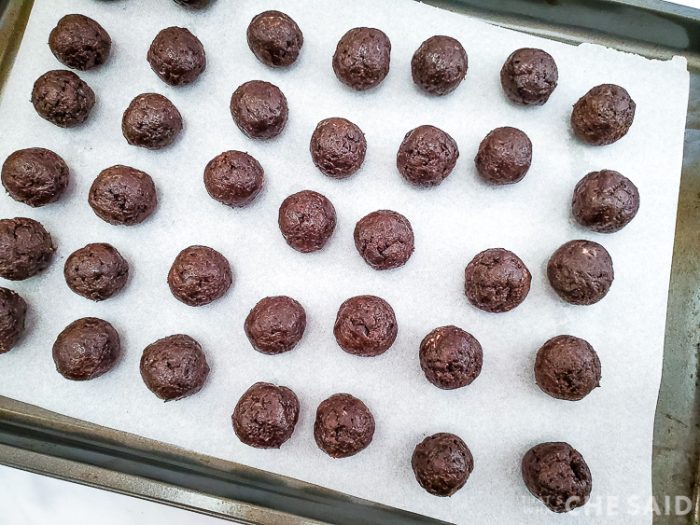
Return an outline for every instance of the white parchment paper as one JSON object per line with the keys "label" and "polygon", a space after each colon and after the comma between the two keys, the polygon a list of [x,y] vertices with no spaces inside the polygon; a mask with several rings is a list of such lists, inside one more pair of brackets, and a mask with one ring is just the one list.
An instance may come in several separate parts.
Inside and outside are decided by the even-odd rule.
{"label": "white parchment paper", "polygon": [[[652,426],[661,370],[665,316],[689,80],[683,58],[661,63],[591,45],[574,47],[500,29],[466,17],[405,0],[236,0],[217,0],[208,10],[192,13],[168,1],[37,0],[16,63],[0,102],[0,159],[23,147],[40,146],[56,150],[71,166],[71,185],[61,202],[35,210],[0,195],[0,217],[30,216],[44,223],[59,247],[49,270],[25,282],[0,282],[24,295],[30,306],[26,337],[16,349],[0,357],[0,393],[63,413],[458,523],[645,523],[652,519],[638,514],[651,495]],[[97,19],[113,37],[113,55],[106,66],[80,75],[96,90],[97,104],[87,124],[77,129],[62,130],[38,117],[29,101],[33,81],[46,70],[62,68],[47,48],[48,33],[62,15],[76,11]],[[566,440],[583,453],[594,477],[591,504],[565,517],[553,515],[529,495],[520,478],[520,459],[529,446],[549,440]],[[174,333],[187,333],[202,342],[212,369],[206,388],[190,399],[164,404],[145,388],[137,371],[141,351],[150,341]],[[301,400],[301,416],[293,437],[279,450],[255,450],[240,443],[231,429],[230,415],[238,398],[254,381],[271,381],[293,388]],[[603,385],[580,403],[548,398],[535,385],[532,370],[535,352],[546,339],[562,333],[585,337],[597,350],[602,361]],[[595,306],[575,307],[560,301],[546,283],[545,264],[559,244],[579,237],[601,242],[612,254],[616,279],[608,296]],[[112,372],[88,383],[69,382],[55,372],[50,350],[56,335],[70,322],[82,316],[99,316],[113,323],[122,337],[125,356]],[[569,216],[573,186],[587,172],[604,168],[619,170],[638,184],[642,209],[627,229],[612,235],[594,234],[576,225]],[[513,312],[493,315],[472,308],[463,295],[463,268],[478,251],[502,246],[520,255],[534,275],[529,298]],[[150,220],[136,227],[113,227],[95,216],[86,202],[89,185],[101,170],[119,162],[151,173],[159,190],[160,206]],[[478,337],[486,353],[482,374],[469,388],[443,392],[426,381],[418,364],[418,345],[425,333],[442,324],[456,324]],[[340,351],[331,332],[337,308],[344,299],[365,292],[387,298],[397,313],[400,333],[392,349],[378,358],[358,358]],[[365,400],[377,419],[372,446],[350,459],[332,460],[316,447],[311,433],[317,403],[334,392],[349,392]],[[635,122],[625,139],[606,147],[586,147],[571,135],[568,124],[572,104],[592,86],[608,82],[625,86],[638,105]],[[174,255],[190,244],[211,245],[231,260],[237,282],[223,299],[202,308],[190,308],[172,298],[165,279]],[[414,481],[409,462],[413,448],[428,433],[452,431],[468,442],[476,467],[465,488],[449,499],[430,496]],[[391,71],[380,88],[360,95],[339,84],[333,73],[330,58],[342,33],[355,26],[381,27],[393,42]],[[422,191],[404,182],[395,168],[395,154],[405,132],[420,124],[433,124],[451,133],[462,152],[454,173],[436,189]],[[97,305],[70,292],[61,273],[66,256],[85,243],[112,242],[131,263],[132,278],[121,294]],[[355,252],[352,233],[356,220],[379,208],[397,209],[413,222],[417,249],[406,267],[390,272],[374,272]],[[309,326],[301,344],[291,353],[271,357],[253,351],[243,332],[243,319],[260,297],[288,293],[305,305]],[[277,227],[277,210],[284,197],[303,188],[320,191],[332,200],[339,216],[335,235],[322,252],[304,255],[287,247]],[[227,106],[234,88],[253,78],[277,83],[289,99],[290,119],[283,136],[269,142],[249,141],[234,125]],[[307,143],[318,120],[332,116],[348,117],[364,130],[369,144],[364,169],[346,181],[324,177],[312,164]],[[129,146],[120,133],[121,114],[135,94],[152,91],[164,94],[178,106],[186,122],[183,135],[170,149],[153,152]],[[525,46],[544,47],[559,65],[560,84],[545,107],[523,108],[508,103],[501,91],[498,71],[511,50]],[[266,190],[250,208],[231,210],[208,197],[202,182],[202,170],[211,157],[227,149],[247,150],[262,163],[267,179]],[[420,43],[434,33],[458,37],[470,54],[466,81],[451,95],[439,98],[423,95],[411,83],[410,58]],[[523,129],[534,142],[533,165],[523,182],[509,187],[490,187],[477,180],[473,160],[480,140],[493,128],[508,125]],[[207,49],[207,70],[194,85],[173,89],[157,79],[144,57],[156,32],[172,24],[190,28]],[[259,63],[246,46],[245,29],[252,16],[271,7],[290,13],[304,31],[305,42],[299,62],[289,70],[272,70]]]}

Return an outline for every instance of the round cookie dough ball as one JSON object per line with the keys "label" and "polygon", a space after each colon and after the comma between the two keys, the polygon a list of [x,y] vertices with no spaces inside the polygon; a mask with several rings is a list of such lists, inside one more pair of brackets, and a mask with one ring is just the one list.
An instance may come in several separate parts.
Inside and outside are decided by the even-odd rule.
{"label": "round cookie dough ball", "polygon": [[572,209],[573,215],[577,222],[583,226],[600,233],[610,233],[618,231],[628,224],[637,214],[640,203],[640,197],[637,187],[627,178],[618,172],[611,170],[603,170],[596,172],[592,172],[585,176],[575,187],[572,202]]}
{"label": "round cookie dough ball", "polygon": [[548,340],[538,351],[534,368],[536,383],[544,392],[555,398],[572,401],[576,401],[582,399],[598,386],[601,376],[601,365],[598,355],[589,343],[583,339],[567,335],[560,335]]}
{"label": "round cookie dough ball", "polygon": [[431,37],[422,43],[413,56],[411,63],[413,81],[420,88],[429,94],[441,96],[446,95],[454,91],[464,79],[467,73],[468,65],[467,53],[459,41],[449,36],[437,35]]}
{"label": "round cookie dough ball", "polygon": [[248,314],[244,324],[245,332],[254,349],[266,354],[279,354],[292,350],[302,338],[306,327],[306,314],[302,305],[291,297],[281,296],[263,297]]}
{"label": "round cookie dough ball", "polygon": [[195,9],[199,9],[204,8],[208,6],[211,0],[173,0],[178,4],[185,7]]}
{"label": "round cookie dough ball", "polygon": [[299,252],[308,253],[322,249],[332,235],[336,225],[336,212],[331,202],[324,196],[316,192],[308,190],[304,190],[286,198],[280,206],[278,220],[279,227],[288,245]]}
{"label": "round cookie dough ball", "polygon": [[477,339],[467,332],[455,326],[441,326],[432,331],[421,341],[419,356],[421,367],[427,379],[434,385],[442,389],[457,389],[471,384],[480,374],[483,362],[483,350]]}
{"label": "round cookie dough ball", "polygon": [[235,407],[232,417],[232,422],[235,433],[244,444],[257,448],[278,448],[292,436],[299,416],[299,400],[292,390],[286,387],[263,382],[256,382],[241,397]]}
{"label": "round cookie dough ball", "polygon": [[481,178],[490,183],[500,185],[516,183],[523,179],[532,164],[532,143],[526,134],[518,129],[510,127],[501,127],[493,130],[482,140],[475,158],[476,169]]}
{"label": "round cookie dough ball", "polygon": [[114,247],[106,243],[92,243],[73,252],[66,260],[64,267],[64,276],[67,284],[72,291],[86,298],[96,301],[104,300],[118,293],[127,283],[129,272],[129,264]]}
{"label": "round cookie dough ball", "polygon": [[351,354],[364,357],[371,357],[379,355],[387,351],[394,344],[398,331],[397,320],[393,309],[390,304],[380,297],[367,295],[353,297],[342,303],[339,309],[334,326],[334,335],[339,346],[345,351]]}
{"label": "round cookie dough ball", "polygon": [[390,66],[391,42],[385,33],[377,29],[364,27],[359,27],[350,30],[342,36],[337,45],[332,62],[333,69],[338,79],[347,86],[357,91],[364,91],[372,88],[380,84],[388,74]]}
{"label": "round cookie dough ball", "polygon": [[244,207],[251,203],[260,193],[264,186],[264,170],[257,160],[250,155],[240,151],[226,151],[213,158],[207,165],[204,172],[204,184],[209,195],[215,200],[232,207]]}
{"label": "round cookie dough ball", "polygon": [[190,246],[179,253],[170,269],[167,280],[171,291],[175,298],[190,306],[200,306],[208,304],[224,295],[230,287],[233,281],[233,275],[228,261],[220,252],[205,246]]}
{"label": "round cookie dough ball", "polygon": [[51,32],[49,38],[49,48],[56,58],[63,64],[71,68],[83,71],[92,69],[105,63],[109,56],[111,47],[111,37],[99,23],[89,17],[79,14],[70,14],[61,18],[56,26]]}
{"label": "round cookie dough ball", "polygon": [[88,201],[95,214],[106,222],[116,225],[134,225],[142,222],[152,214],[157,205],[156,189],[152,178],[144,172],[127,166],[115,165],[102,171],[93,182],[89,191]]}
{"label": "round cookie dough ball", "polygon": [[200,40],[187,29],[179,27],[169,27],[160,31],[152,42],[147,54],[147,59],[152,69],[161,80],[172,86],[177,86],[189,84],[195,81],[206,68],[206,57],[204,48]]}
{"label": "round cookie dough ball", "polygon": [[66,379],[82,381],[96,378],[111,370],[121,354],[121,348],[119,335],[110,323],[101,319],[89,317],[79,319],[68,325],[58,336],[53,345],[52,354],[56,369]]}
{"label": "round cookie dough ball", "polygon": [[44,148],[28,148],[15,151],[6,159],[2,167],[1,178],[2,184],[13,199],[33,207],[39,207],[57,201],[66,189],[69,181],[69,168],[61,157],[52,151]]}
{"label": "round cookie dough ball", "polygon": [[278,87],[266,81],[255,80],[244,83],[236,89],[232,96],[230,104],[230,110],[234,121],[240,130],[248,137],[254,139],[266,140],[278,136],[285,128],[288,118],[288,106],[286,97]]}
{"label": "round cookie dough ball", "polygon": [[411,462],[415,477],[419,484],[429,493],[436,496],[447,497],[452,495],[464,486],[474,468],[473,456],[464,441],[456,435],[449,433],[438,433],[427,437],[415,447]]}
{"label": "round cookie dough ball", "polygon": [[624,88],[613,84],[603,84],[593,88],[577,101],[573,108],[571,116],[571,124],[574,134],[583,141],[592,145],[607,145],[617,141],[626,135],[634,120],[636,105]]}
{"label": "round cookie dough ball", "polygon": [[414,250],[414,234],[410,223],[406,217],[396,212],[389,210],[378,210],[367,215],[358,221],[354,231],[354,238],[356,249],[368,265],[377,270],[384,270],[397,268],[403,266],[411,256]]}
{"label": "round cookie dough ball", "polygon": [[371,443],[375,428],[375,422],[372,414],[366,405],[360,400],[349,394],[341,393],[333,395],[322,402],[317,409],[314,427],[314,437],[318,447],[333,458],[343,458],[352,456],[363,450]]}
{"label": "round cookie dough ball", "polygon": [[494,313],[503,313],[511,310],[523,302],[529,293],[531,281],[531,275],[528,269],[520,258],[512,252],[501,248],[493,248],[481,252],[475,256],[465,269],[465,293],[470,303],[481,310]]}
{"label": "round cookie dough ball", "polygon": [[140,361],[140,373],[145,384],[156,396],[166,401],[178,400],[196,393],[203,387],[210,370],[200,344],[190,336],[180,334],[169,336],[158,340],[146,347]]}
{"label": "round cookie dough ball", "polygon": [[49,266],[56,249],[50,235],[40,223],[30,218],[17,217],[17,218],[0,220],[0,277],[14,281],[27,279],[39,273]]}
{"label": "round cookie dough ball", "polygon": [[303,45],[303,34],[296,22],[286,14],[275,10],[271,10],[260,13],[252,19],[247,29],[247,38],[248,46],[260,62],[272,67],[288,67],[296,61]]}
{"label": "round cookie dough ball", "polygon": [[34,84],[31,97],[32,104],[39,115],[43,118],[59,127],[66,128],[76,127],[84,122],[88,117],[95,103],[95,94],[88,84],[82,80],[74,72],[63,70],[54,70],[46,73],[38,78]]}
{"label": "round cookie dough ball", "polygon": [[320,121],[314,131],[310,143],[310,151],[314,163],[324,174],[337,179],[345,179],[360,169],[364,161],[367,148],[367,143],[363,132],[357,125],[344,118],[331,118]]}
{"label": "round cookie dough ball", "polygon": [[15,346],[23,334],[25,327],[25,320],[27,305],[23,298],[15,292],[6,288],[0,287],[0,354],[7,352]]}
{"label": "round cookie dough ball", "polygon": [[557,86],[558,80],[558,68],[552,56],[544,50],[532,48],[521,48],[513,52],[507,59],[502,67],[500,75],[501,83],[504,93],[512,102],[522,105],[541,105],[545,104]]}
{"label": "round cookie dough ball", "polygon": [[567,512],[584,505],[589,499],[592,487],[592,479],[590,470],[581,454],[567,443],[563,442],[548,442],[534,446],[523,456],[521,468],[523,480],[529,491],[553,512],[560,513]]}
{"label": "round cookie dough ball", "polygon": [[452,172],[459,156],[458,146],[450,135],[438,128],[430,125],[422,125],[408,132],[405,136],[397,154],[397,166],[399,171],[405,179],[413,184],[426,187],[438,185]]}
{"label": "round cookie dough ball", "polygon": [[125,111],[122,118],[122,133],[129,144],[153,150],[161,149],[173,143],[183,128],[183,123],[181,115],[178,110],[171,101],[162,95],[155,93],[145,93],[134,98]]}
{"label": "round cookie dough ball", "polygon": [[608,292],[614,279],[614,273],[612,260],[606,249],[596,242],[584,240],[575,240],[563,244],[552,256],[549,260],[547,268],[547,275],[551,285],[562,300],[577,305],[589,305],[599,302]]}

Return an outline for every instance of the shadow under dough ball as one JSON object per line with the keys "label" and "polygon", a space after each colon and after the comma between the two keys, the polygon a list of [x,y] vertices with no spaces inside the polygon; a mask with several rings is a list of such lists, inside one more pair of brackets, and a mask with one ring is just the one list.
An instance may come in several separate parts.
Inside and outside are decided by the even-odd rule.
{"label": "shadow under dough ball", "polygon": [[173,0],[178,4],[185,7],[195,9],[199,9],[204,8],[208,6],[211,0]]}
{"label": "shadow under dough ball", "polygon": [[492,184],[500,185],[516,183],[523,179],[531,166],[532,158],[532,144],[528,136],[519,129],[510,127],[499,127],[487,134],[480,144],[475,160],[475,165],[478,173],[483,180]]}
{"label": "shadow under dough ball", "polygon": [[367,406],[360,400],[349,394],[340,393],[333,395],[319,404],[314,425],[314,437],[318,447],[333,458],[344,458],[352,456],[363,450],[371,443],[375,428],[375,422],[372,414]]}
{"label": "shadow under dough ball", "polygon": [[1,177],[2,183],[10,196],[15,200],[33,207],[39,207],[57,201],[64,192],[69,182],[69,168],[61,157],[52,151],[44,148],[28,148],[15,151],[6,159],[2,167]]}
{"label": "shadow under dough ball", "polygon": [[354,241],[357,250],[367,264],[376,270],[386,270],[401,267],[408,261],[414,250],[414,234],[409,220],[404,216],[394,211],[388,210],[378,210],[367,215],[358,221],[354,230]]}
{"label": "shadow under dough ball", "polygon": [[577,305],[589,305],[599,302],[608,292],[614,279],[614,273],[612,260],[606,249],[596,242],[584,240],[575,240],[566,243],[556,250],[549,260],[547,268],[548,280],[555,291],[564,301]]}
{"label": "shadow under dough ball", "polygon": [[142,222],[152,214],[157,205],[157,198],[156,189],[151,177],[144,172],[127,166],[115,165],[102,171],[93,182],[89,191],[88,201],[95,214],[106,222],[116,225],[134,225]]}
{"label": "shadow under dough ball", "polygon": [[512,102],[522,105],[542,105],[546,103],[557,86],[558,80],[558,68],[552,56],[543,50],[532,48],[522,48],[513,52],[507,59],[502,67],[500,74],[501,83],[504,93]]}
{"label": "shadow under dough ball", "polygon": [[235,407],[232,416],[233,429],[240,441],[249,446],[262,449],[278,448],[292,436],[299,416],[299,400],[292,390],[286,387],[263,382],[256,382],[241,397]]}
{"label": "shadow under dough ball", "polygon": [[334,326],[334,335],[339,346],[345,351],[351,354],[364,357],[371,357],[379,355],[385,352],[392,346],[396,339],[398,331],[397,320],[393,309],[389,303],[380,297],[368,295],[351,297],[343,302],[339,308]]}
{"label": "shadow under dough ball", "polygon": [[21,296],[15,292],[6,288],[0,287],[0,354],[10,351],[19,341],[25,329],[25,320],[27,308],[27,304]]}
{"label": "shadow under dough ball", "polygon": [[271,10],[259,14],[252,19],[247,29],[247,44],[259,61],[271,67],[288,67],[297,60],[304,42],[302,31],[293,19],[286,14],[279,11]]}
{"label": "shadow under dough ball", "polygon": [[435,329],[425,336],[420,345],[419,358],[421,367],[427,379],[434,385],[442,389],[457,389],[471,384],[480,374],[483,362],[483,350],[477,339],[467,332],[455,326],[443,326]]}
{"label": "shadow under dough ball", "polygon": [[413,82],[424,91],[430,94],[440,96],[446,95],[454,91],[465,78],[468,70],[468,59],[467,54],[460,42],[450,36],[436,35],[423,42],[414,54],[411,63]]}
{"label": "shadow under dough ball", "polygon": [[316,192],[308,190],[304,190],[287,197],[281,204],[278,217],[278,225],[288,245],[299,252],[308,253],[322,249],[333,234],[336,224],[336,212],[331,202],[324,196]]}
{"label": "shadow under dough ball", "polygon": [[204,184],[209,195],[215,200],[232,207],[243,207],[248,205],[260,194],[264,186],[264,170],[257,160],[247,153],[236,151],[226,151],[213,158],[207,165],[204,172]]}
{"label": "shadow under dough ball", "polygon": [[296,346],[303,336],[306,326],[306,312],[299,302],[290,297],[284,296],[273,296],[264,298],[257,303],[247,316],[244,325],[245,332],[253,347],[260,352],[267,354],[278,354],[290,351]]}
{"label": "shadow under dough ball", "polygon": [[618,231],[628,224],[637,214],[640,203],[640,197],[637,187],[627,178],[618,172],[611,170],[600,170],[602,171],[588,173],[576,186],[573,194],[572,205],[572,213],[577,222],[583,226],[600,233],[612,233]]}
{"label": "shadow under dough ball", "polygon": [[233,283],[233,275],[228,260],[219,252],[209,247],[203,246],[190,246],[179,253],[174,261],[168,274],[167,281],[173,296],[180,301],[190,306],[203,306],[223,296]]}
{"label": "shadow under dough ball", "polygon": [[552,511],[558,513],[567,512],[584,505],[589,499],[592,487],[592,479],[590,470],[581,454],[567,443],[561,442],[549,442],[539,444],[531,448],[523,457],[521,467],[522,476],[525,484],[530,492]]}
{"label": "shadow under dough ball", "polygon": [[321,121],[314,130],[310,143],[310,150],[313,162],[324,174],[337,179],[343,179],[349,177],[361,168],[365,158],[367,147],[365,135],[357,125],[344,118],[330,118]]}
{"label": "shadow under dough ball", "polygon": [[54,70],[46,73],[38,78],[34,84],[31,97],[32,103],[39,116],[61,128],[70,128],[82,124],[88,117],[95,103],[95,94],[88,84],[82,80],[74,72],[63,70]]}
{"label": "shadow under dough ball", "polygon": [[278,87],[266,81],[253,80],[243,84],[236,89],[232,96],[230,104],[230,110],[234,121],[240,130],[249,138],[263,140],[271,139],[279,135],[285,128],[288,118],[288,106],[286,97]]}
{"label": "shadow under dough ball", "polygon": [[520,258],[512,252],[501,248],[493,248],[481,252],[475,256],[465,269],[465,293],[470,303],[481,310],[494,313],[502,313],[512,310],[523,302],[529,293],[531,281],[531,275],[528,269]]}
{"label": "shadow under dough ball", "polygon": [[332,62],[332,66],[337,78],[345,85],[357,91],[362,91],[370,89],[380,84],[388,74],[390,67],[391,43],[386,34],[378,29],[363,27],[358,27],[350,30],[342,36],[337,45]]}
{"label": "shadow under dough ball", "polygon": [[459,156],[458,146],[450,135],[438,128],[430,125],[422,125],[408,132],[405,136],[397,154],[397,167],[402,176],[409,182],[415,185],[427,187],[438,185],[452,172]]}
{"label": "shadow under dough ball", "polygon": [[147,59],[151,68],[161,80],[172,86],[177,86],[189,84],[195,81],[206,68],[206,56],[204,48],[200,40],[187,29],[179,27],[169,27],[160,31],[151,43],[147,55]]}
{"label": "shadow under dough ball", "polygon": [[129,274],[129,264],[114,247],[106,243],[91,243],[73,252],[66,260],[64,267],[64,277],[69,288],[77,294],[91,300],[98,301],[104,300],[116,294],[126,285]]}
{"label": "shadow under dough ball", "polygon": [[61,18],[56,26],[51,32],[49,38],[49,47],[54,56],[63,64],[71,68],[83,71],[89,70],[99,66],[106,62],[109,56],[112,42],[110,36],[98,22],[86,16],[79,14],[70,14]]}
{"label": "shadow under dough ball", "polygon": [[584,398],[595,388],[600,386],[601,370],[601,365],[598,355],[589,343],[583,339],[567,335],[561,335],[549,339],[538,351],[534,368],[536,382],[542,391],[555,398],[572,401],[576,401]]}
{"label": "shadow under dough ball", "polygon": [[583,141],[592,145],[607,145],[617,141],[626,135],[634,120],[636,105],[626,90],[618,85],[610,84],[603,84],[593,88],[577,101],[573,108],[571,116],[571,124],[574,134]]}
{"label": "shadow under dough ball", "polygon": [[39,273],[49,266],[56,249],[49,233],[40,223],[30,218],[16,217],[16,218],[0,220],[0,277],[15,281],[27,279]]}
{"label": "shadow under dough ball", "polygon": [[160,94],[152,93],[145,93],[134,98],[125,111],[122,118],[122,133],[129,144],[153,150],[161,149],[172,144],[180,133],[183,127],[182,117],[178,110],[170,100]]}
{"label": "shadow under dough ball", "polygon": [[447,497],[452,495],[464,486],[474,468],[473,456],[464,441],[456,435],[449,433],[438,433],[427,437],[415,447],[411,462],[415,477],[419,484],[429,493],[436,496]]}
{"label": "shadow under dough ball", "polygon": [[58,336],[53,345],[52,354],[56,369],[66,379],[81,381],[94,379],[111,370],[121,354],[121,348],[119,335],[110,323],[101,319],[89,317],[79,319],[68,325]]}

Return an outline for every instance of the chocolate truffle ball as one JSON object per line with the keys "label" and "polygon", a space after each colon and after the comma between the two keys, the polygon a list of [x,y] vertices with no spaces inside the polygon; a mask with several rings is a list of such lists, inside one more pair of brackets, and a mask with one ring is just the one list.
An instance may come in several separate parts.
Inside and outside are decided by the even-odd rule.
{"label": "chocolate truffle ball", "polygon": [[458,146],[450,135],[438,128],[430,125],[422,125],[408,132],[405,136],[397,154],[397,168],[406,180],[418,186],[430,187],[440,184],[453,170],[459,156]]}
{"label": "chocolate truffle ball", "polygon": [[575,187],[572,202],[572,209],[573,215],[577,222],[583,226],[600,233],[610,233],[618,231],[628,224],[637,214],[640,203],[640,197],[637,187],[627,178],[618,172],[611,170],[603,170],[596,172],[592,172],[585,176]]}
{"label": "chocolate truffle ball", "polygon": [[593,88],[577,101],[573,108],[571,116],[571,124],[574,134],[583,141],[592,145],[607,145],[617,141],[626,135],[634,120],[636,105],[624,88],[613,84],[603,84]]}
{"label": "chocolate truffle ball", "polygon": [[147,59],[152,69],[161,80],[170,85],[175,86],[190,84],[196,80],[206,67],[206,58],[204,48],[200,40],[187,29],[179,27],[169,27],[160,31],[152,42],[147,54]]}
{"label": "chocolate truffle ball", "polygon": [[264,186],[264,170],[257,160],[250,155],[240,151],[226,151],[213,158],[207,165],[204,172],[204,184],[209,195],[217,201],[232,207],[244,207],[251,203],[260,193]]}
{"label": "chocolate truffle ball", "polygon": [[0,277],[13,281],[26,279],[39,273],[50,265],[55,249],[50,235],[40,223],[30,218],[17,217],[17,218],[0,220]]}
{"label": "chocolate truffle ball", "polygon": [[124,165],[116,165],[102,171],[93,182],[89,191],[88,201],[95,214],[106,222],[116,225],[134,225],[142,222],[152,214],[157,204],[156,188],[152,179],[149,175],[139,170]]}
{"label": "chocolate truffle ball", "polygon": [[23,298],[15,292],[6,288],[0,287],[0,354],[7,352],[15,346],[23,334],[25,327],[25,320],[27,305]]}
{"label": "chocolate truffle ball", "polygon": [[549,260],[547,268],[547,275],[550,283],[556,292],[564,301],[577,305],[590,305],[599,301],[608,293],[614,278],[613,264],[610,255],[604,247],[596,242],[584,240],[575,240],[563,244],[552,256]]}
{"label": "chocolate truffle ball", "polygon": [[146,347],[140,361],[140,373],[145,384],[156,396],[166,401],[178,400],[196,393],[203,387],[210,370],[200,344],[190,336],[180,334],[169,336],[158,340]]}
{"label": "chocolate truffle ball", "polygon": [[370,89],[380,84],[388,74],[390,66],[391,43],[387,35],[378,29],[363,27],[358,27],[350,30],[342,36],[337,45],[332,62],[333,69],[337,77],[342,83],[355,90],[362,91]]}
{"label": "chocolate truffle ball", "polygon": [[299,411],[299,400],[292,390],[286,387],[263,382],[256,382],[241,397],[235,407],[232,417],[234,431],[238,437],[244,444],[257,448],[278,448],[292,436],[298,419]]}
{"label": "chocolate truffle ball", "polygon": [[560,513],[567,512],[584,505],[588,501],[592,487],[592,480],[591,473],[582,455],[567,443],[561,442],[549,442],[537,445],[530,449],[523,457],[521,467],[523,480],[529,491],[553,512]]}
{"label": "chocolate truffle ball", "polygon": [[473,456],[464,441],[456,435],[449,433],[438,433],[427,437],[415,447],[411,462],[415,477],[419,484],[429,493],[436,496],[447,497],[452,495],[464,486],[474,468]]}
{"label": "chocolate truffle ball", "polygon": [[476,169],[481,178],[492,184],[502,185],[515,183],[523,179],[530,167],[532,159],[532,143],[526,134],[518,129],[510,127],[501,127],[493,130],[482,140],[475,158]]}
{"label": "chocolate truffle ball", "polygon": [[56,58],[63,64],[71,68],[83,71],[92,69],[105,63],[109,56],[111,47],[111,37],[99,23],[89,17],[79,14],[70,14],[61,18],[56,26],[51,32],[49,38],[49,48]]}
{"label": "chocolate truffle ball", "polygon": [[494,313],[503,313],[511,310],[523,302],[529,293],[531,281],[531,274],[521,259],[512,252],[501,248],[493,248],[481,252],[475,256],[465,269],[465,293],[470,303],[481,310]]}
{"label": "chocolate truffle ball", "polygon": [[93,379],[102,375],[112,369],[121,354],[120,338],[111,324],[101,319],[89,317],[79,319],[68,325],[58,336],[53,345],[52,354],[56,369],[61,375],[67,379],[80,381]]}
{"label": "chocolate truffle ball", "polygon": [[419,356],[421,368],[430,382],[441,389],[454,389],[466,386],[472,383],[480,374],[483,362],[483,350],[477,339],[467,332],[455,326],[441,326],[432,331],[421,341]]}
{"label": "chocolate truffle ball", "polygon": [[414,237],[411,225],[406,217],[396,212],[388,210],[378,210],[367,215],[357,222],[354,232],[354,238],[356,249],[368,265],[377,270],[384,270],[397,268],[403,266],[411,256],[414,250]]}
{"label": "chocolate truffle ball", "polygon": [[266,81],[255,80],[244,83],[236,89],[231,98],[230,109],[234,122],[243,133],[250,138],[264,140],[274,138],[282,132],[286,125],[288,117],[288,106],[286,97],[278,87]]}
{"label": "chocolate truffle ball", "polygon": [[468,67],[468,59],[467,54],[460,42],[449,36],[436,35],[431,37],[422,43],[413,56],[411,63],[413,81],[420,88],[429,94],[441,96],[446,95],[454,91],[466,76]]}
{"label": "chocolate truffle ball", "polygon": [[332,235],[336,225],[336,212],[331,202],[324,196],[314,191],[304,190],[286,198],[281,205],[279,210],[278,223],[283,236],[290,247],[303,253],[308,253],[322,249]]}
{"label": "chocolate truffle ball", "polygon": [[31,97],[32,104],[39,115],[46,120],[60,127],[69,128],[82,124],[88,117],[95,103],[95,97],[94,93],[87,83],[80,79],[75,73],[64,70],[54,70],[46,73],[38,78],[34,84]]}
{"label": "chocolate truffle ball", "polygon": [[61,157],[52,151],[44,148],[29,148],[15,151],[5,161],[2,167],[1,177],[2,183],[10,196],[17,201],[27,204],[33,207],[39,207],[57,201],[66,189],[69,181],[69,168]]}
{"label": "chocolate truffle ball", "polygon": [[367,148],[367,144],[363,131],[356,125],[345,118],[330,118],[321,121],[314,130],[310,143],[310,151],[314,164],[325,174],[337,179],[345,179],[360,169],[364,161]]}
{"label": "chocolate truffle ball", "polygon": [[382,354],[392,346],[397,336],[398,328],[396,317],[393,309],[388,302],[381,298],[369,295],[351,297],[342,303],[339,309],[334,326],[334,335],[338,344],[344,351],[357,356],[370,357]]}
{"label": "chocolate truffle ball", "polygon": [[72,291],[86,298],[96,301],[104,300],[118,293],[127,283],[129,272],[129,265],[117,250],[108,243],[92,243],[75,251],[67,258],[64,267],[64,276],[67,284]]}
{"label": "chocolate truffle ball", "polygon": [[292,298],[284,296],[263,297],[248,314],[244,326],[246,335],[254,348],[259,351],[266,354],[278,354],[292,350],[302,338],[306,327],[306,316],[305,311],[301,304]]}
{"label": "chocolate truffle ball", "polygon": [[205,246],[191,246],[181,251],[176,258],[169,272],[167,280],[171,291],[175,298],[190,306],[200,306],[208,304],[224,295],[230,287],[233,281],[233,275],[228,261],[220,252]]}
{"label": "chocolate truffle ball", "polygon": [[505,94],[512,102],[522,105],[541,105],[545,104],[557,86],[558,78],[558,68],[552,56],[543,50],[531,48],[522,48],[515,51],[508,57],[500,72],[501,84]]}
{"label": "chocolate truffle ball", "polygon": [[294,20],[286,14],[279,11],[272,10],[261,13],[254,17],[247,28],[247,38],[248,46],[256,57],[263,63],[272,67],[288,67],[296,61],[303,45],[303,36],[302,32]]}
{"label": "chocolate truffle ball", "polygon": [[173,0],[178,4],[185,7],[195,9],[199,9],[204,8],[208,6],[211,0]]}
{"label": "chocolate truffle ball", "polygon": [[364,449],[371,443],[375,428],[374,418],[367,406],[360,400],[349,394],[340,393],[333,395],[322,402],[317,409],[314,427],[314,437],[319,448],[334,458],[345,458],[356,454]]}
{"label": "chocolate truffle ball", "polygon": [[555,398],[572,401],[576,401],[582,399],[598,386],[601,376],[601,364],[597,354],[590,344],[583,339],[567,335],[560,335],[548,340],[538,351],[534,368],[537,385],[546,393]]}
{"label": "chocolate truffle ball", "polygon": [[178,110],[169,99],[159,94],[153,93],[145,93],[135,97],[124,112],[122,120],[122,133],[129,144],[154,150],[161,149],[173,143],[183,128],[182,118]]}

